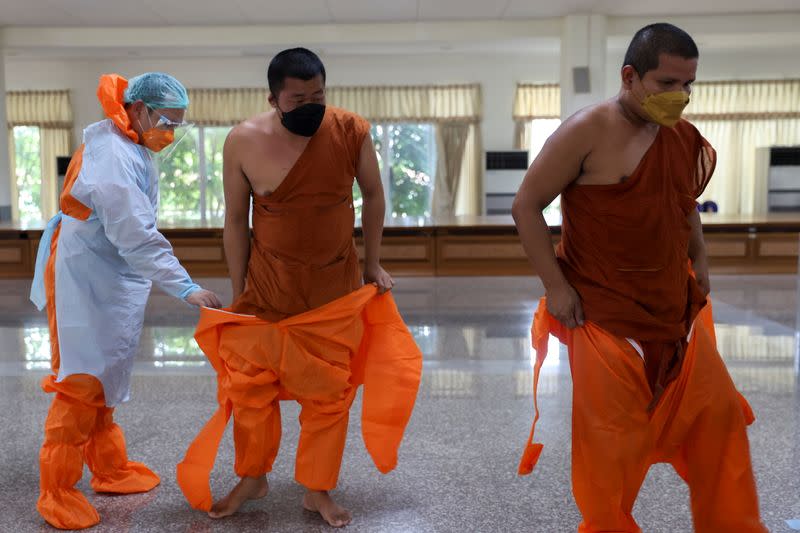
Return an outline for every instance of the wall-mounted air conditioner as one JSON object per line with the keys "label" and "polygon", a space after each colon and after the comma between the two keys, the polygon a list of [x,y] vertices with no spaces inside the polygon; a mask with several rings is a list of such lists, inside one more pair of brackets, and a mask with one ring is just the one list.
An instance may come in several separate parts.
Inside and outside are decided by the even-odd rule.
{"label": "wall-mounted air conditioner", "polygon": [[57,176],[57,195],[60,196],[63,190],[64,184],[65,179],[68,167],[72,157],[66,156],[59,156],[56,158]]}
{"label": "wall-mounted air conditioner", "polygon": [[524,150],[515,150],[513,151],[487,151],[485,161],[485,181],[484,185],[485,197],[485,215],[505,215],[510,214],[514,198],[522,182],[528,167],[528,152]]}
{"label": "wall-mounted air conditioner", "polygon": [[769,212],[800,212],[800,146],[796,147],[773,147],[770,151],[770,165],[768,177],[768,206]]}

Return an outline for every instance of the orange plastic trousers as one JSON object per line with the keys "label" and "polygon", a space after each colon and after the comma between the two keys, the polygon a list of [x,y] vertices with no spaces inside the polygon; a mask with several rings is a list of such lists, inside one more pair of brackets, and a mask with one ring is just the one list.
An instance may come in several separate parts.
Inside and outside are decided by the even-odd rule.
{"label": "orange plastic trousers", "polygon": [[177,470],[179,484],[190,504],[196,509],[209,510],[212,503],[209,480],[219,445],[230,416],[234,417],[235,469],[238,476],[259,477],[270,471],[279,449],[281,433],[280,399],[294,399],[300,403],[300,438],[296,456],[295,479],[311,490],[332,490],[337,484],[348,428],[349,411],[358,387],[364,385],[361,427],[365,445],[377,468],[385,474],[395,468],[404,431],[413,409],[420,381],[423,357],[401,318],[390,294],[378,296],[376,287],[369,285],[316,309],[271,324],[254,316],[235,314],[221,310],[203,309],[195,338],[217,371],[219,409],[194,440]]}
{"label": "orange plastic trousers", "polygon": [[[694,527],[697,533],[766,533],[767,529],[760,521],[756,486],[752,470],[746,426],[755,419],[749,405],[737,391],[717,350],[710,302],[700,313],[695,321],[680,376],[669,385],[654,411],[647,411],[652,395],[645,375],[643,358],[630,341],[610,334],[593,323],[571,330],[565,328],[546,311],[546,302],[542,300],[534,321],[533,338],[537,352],[536,377],[546,354],[548,334],[552,333],[568,346],[573,383],[572,479],[574,495],[583,520],[578,529],[579,533],[641,532],[632,515],[634,503],[649,468],[654,463],[670,463],[689,486]],[[533,443],[533,428],[520,467],[520,474],[531,473],[543,446]]]}

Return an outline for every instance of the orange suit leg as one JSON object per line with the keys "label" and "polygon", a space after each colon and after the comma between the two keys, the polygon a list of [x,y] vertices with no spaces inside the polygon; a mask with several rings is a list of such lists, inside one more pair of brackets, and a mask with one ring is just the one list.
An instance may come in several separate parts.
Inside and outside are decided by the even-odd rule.
{"label": "orange suit leg", "polygon": [[593,325],[574,330],[570,350],[574,387],[573,424],[573,489],[583,520],[580,532],[610,531],[619,532],[639,531],[630,512],[649,465],[657,462],[671,462],[690,488],[694,526],[698,533],[729,531],[763,533],[767,531],[759,519],[757,492],[751,465],[746,426],[751,413],[736,390],[716,349],[710,308],[700,313],[680,376],[670,385],[653,413],[647,413],[647,406],[652,396],[646,382],[643,361],[628,341],[611,336]]}
{"label": "orange suit leg", "polygon": [[572,482],[574,495],[583,520],[578,529],[579,533],[610,532],[637,533],[641,531],[632,515],[633,506],[648,469],[648,452],[649,446],[647,406],[651,396],[645,376],[643,359],[626,340],[613,337],[595,327],[589,326],[574,330],[569,351],[573,384]]}
{"label": "orange suit leg", "polygon": [[349,420],[349,411],[357,390],[352,386],[340,401],[332,402],[323,402],[312,400],[299,400],[302,407],[300,415],[301,432],[297,452],[295,471],[295,479],[308,489],[322,491],[333,490],[337,485],[346,439]]}
{"label": "orange suit leg", "polygon": [[307,339],[298,345],[318,369],[306,383],[299,387],[296,383],[289,391],[301,405],[300,422],[301,427],[295,466],[295,480],[310,490],[324,491],[333,490],[337,485],[346,439],[349,422],[349,411],[356,393],[356,387],[352,385],[351,361],[363,335],[363,326],[360,321],[356,321],[335,332],[327,332],[336,342],[321,338]]}
{"label": "orange suit leg", "polygon": [[[56,392],[46,419],[44,440],[40,453],[40,494],[36,509],[51,526],[61,529],[83,529],[99,524],[99,515],[83,494],[73,486],[81,479],[83,468],[83,449],[95,424],[97,407],[104,405],[103,388],[97,379],[86,375],[71,376],[57,384],[53,375],[44,379],[42,385],[45,392]],[[45,286],[47,297],[47,310],[51,349],[51,366],[56,375],[61,364],[57,330],[55,302],[55,263],[58,238],[60,231],[60,225],[53,235],[50,254],[45,273]]]}
{"label": "orange suit leg", "polygon": [[130,494],[148,492],[157,486],[160,482],[160,477],[143,464],[128,460],[125,438],[122,430],[113,420],[114,409],[103,406],[98,409],[95,425],[84,450],[86,463],[93,475],[91,483],[92,487],[96,492],[120,494]]}
{"label": "orange suit leg", "polygon": [[50,525],[60,529],[83,529],[96,525],[101,520],[95,509],[74,485],[80,480],[83,472],[84,456],[83,451],[96,422],[98,409],[105,403],[102,386],[96,378],[86,375],[72,375],[60,383],[55,383],[54,375],[44,379],[43,388],[47,391],[56,393],[45,421],[45,437],[40,453],[40,494],[36,509]]}
{"label": "orange suit leg", "polygon": [[[757,490],[752,468],[746,427],[752,420],[752,413],[736,389],[716,347],[710,309],[702,312],[695,325],[694,340],[696,347],[694,358],[688,359],[680,379],[667,392],[663,406],[671,422],[659,444],[660,455],[673,456],[671,463],[689,486],[694,527],[697,533],[711,533],[719,531],[735,531],[745,533],[767,533],[767,529],[760,520]],[[662,413],[657,411],[653,421],[658,423]]]}
{"label": "orange suit leg", "polygon": [[229,372],[229,376],[222,385],[233,406],[235,459],[235,472],[240,477],[260,477],[271,471],[279,450],[281,435],[281,419],[279,401],[278,375],[271,369],[260,366],[254,364],[240,355],[254,352],[255,348],[263,337],[263,327],[231,325],[223,329],[220,339],[220,354]]}

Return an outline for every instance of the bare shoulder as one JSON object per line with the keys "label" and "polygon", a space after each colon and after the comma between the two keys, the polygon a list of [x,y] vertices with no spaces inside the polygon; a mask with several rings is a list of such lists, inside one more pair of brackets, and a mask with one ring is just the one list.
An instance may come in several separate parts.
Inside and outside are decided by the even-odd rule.
{"label": "bare shoulder", "polygon": [[585,139],[603,131],[611,122],[611,116],[613,112],[610,102],[605,101],[582,109],[578,111],[565,120],[559,129],[562,136],[569,136],[570,138]]}
{"label": "bare shoulder", "polygon": [[232,128],[228,135],[226,143],[235,146],[248,143],[252,141],[263,142],[269,138],[272,134],[271,115],[270,111],[252,117],[243,121]]}

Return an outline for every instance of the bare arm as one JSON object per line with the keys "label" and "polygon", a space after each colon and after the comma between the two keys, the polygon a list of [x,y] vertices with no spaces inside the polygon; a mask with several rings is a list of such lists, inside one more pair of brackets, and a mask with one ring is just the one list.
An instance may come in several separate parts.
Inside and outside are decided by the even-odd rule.
{"label": "bare arm", "polygon": [[382,292],[391,289],[394,283],[390,276],[380,267],[380,249],[382,237],[385,211],[385,200],[377,157],[371,137],[367,135],[361,147],[356,179],[360,188],[363,200],[362,217],[362,226],[365,250],[365,264],[364,277],[366,283],[376,283]]}
{"label": "bare arm", "polygon": [[243,172],[237,152],[241,141],[237,141],[235,128],[227,137],[223,151],[223,177],[225,204],[226,208],[223,236],[224,248],[232,285],[234,301],[238,298],[244,290],[250,251],[250,232],[248,219],[250,206],[251,187]]}
{"label": "bare arm", "polygon": [[691,229],[688,254],[699,285],[704,294],[707,295],[710,291],[710,284],[708,268],[708,263],[703,234],[701,218],[698,211],[695,209],[687,216]]}
{"label": "bare arm", "polygon": [[529,169],[517,194],[511,210],[526,254],[546,288],[548,308],[554,316],[568,327],[574,327],[583,323],[583,313],[577,293],[568,283],[557,261],[552,242],[550,231],[542,212],[569,184],[579,177],[582,162],[591,149],[589,125],[587,118],[573,117],[567,121],[553,134]]}

